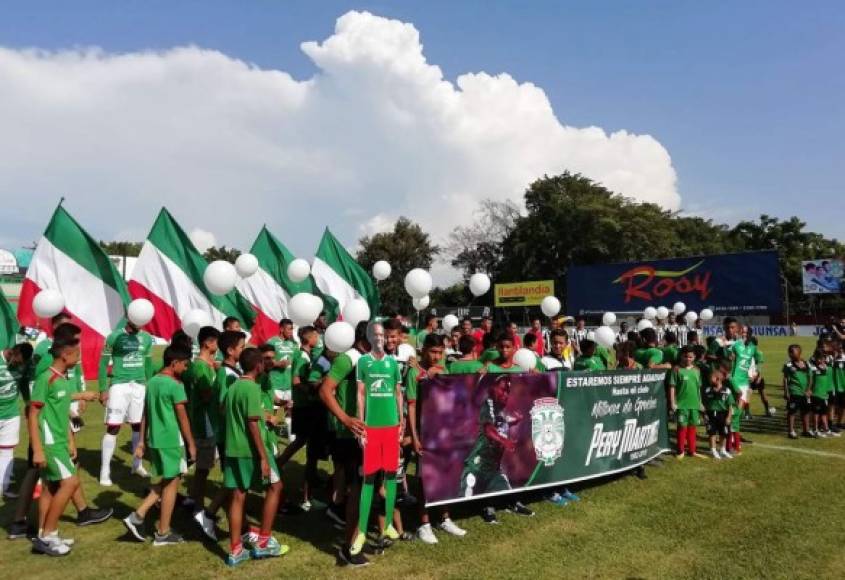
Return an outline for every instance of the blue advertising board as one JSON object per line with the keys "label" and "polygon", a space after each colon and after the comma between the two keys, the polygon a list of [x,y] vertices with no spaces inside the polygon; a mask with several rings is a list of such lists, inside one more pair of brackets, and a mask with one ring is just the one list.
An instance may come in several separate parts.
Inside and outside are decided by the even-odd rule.
{"label": "blue advertising board", "polygon": [[638,311],[648,306],[670,306],[679,301],[695,312],[709,307],[719,314],[743,313],[748,314],[775,314],[781,311],[781,289],[778,256],[776,250],[649,261],[570,267],[567,274],[567,312],[577,314]]}

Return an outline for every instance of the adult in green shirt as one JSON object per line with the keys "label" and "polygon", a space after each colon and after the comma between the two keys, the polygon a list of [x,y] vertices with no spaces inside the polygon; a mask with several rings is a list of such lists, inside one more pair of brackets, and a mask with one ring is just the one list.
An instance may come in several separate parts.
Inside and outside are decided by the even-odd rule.
{"label": "adult in green shirt", "polygon": [[282,319],[279,324],[279,334],[269,339],[266,343],[273,346],[276,353],[274,367],[269,371],[271,384],[275,392],[276,397],[284,401],[290,401],[292,397],[292,366],[295,354],[300,348],[294,338],[293,322],[289,319]]}
{"label": "adult in green shirt", "polygon": [[[111,486],[110,466],[117,444],[117,437],[122,423],[129,423],[132,430],[132,455],[140,440],[140,423],[144,408],[146,380],[152,376],[152,347],[153,343],[151,335],[128,321],[123,328],[118,328],[107,337],[101,356],[98,379],[101,403],[106,407],[106,431],[102,439],[101,466],[99,482],[103,486]],[[134,457],[132,472],[145,478],[149,475],[144,468],[140,459]],[[107,372],[111,363],[111,375]]]}
{"label": "adult in green shirt", "polygon": [[[141,429],[142,438],[135,452],[137,457],[143,457],[145,446],[149,451],[154,478],[158,479],[138,508],[122,521],[133,537],[142,542],[146,541],[142,527],[148,511],[160,502],[159,521],[154,537],[154,546],[173,545],[184,541],[181,535],[171,531],[170,524],[182,475],[187,472],[188,462],[193,462],[197,456],[197,449],[192,432],[187,409],[188,398],[183,384],[180,380],[190,364],[192,353],[177,346],[168,346],[163,353],[163,370],[146,382],[145,405]],[[201,354],[204,340],[200,340]],[[214,356],[206,350],[206,355]],[[187,459],[184,453],[187,446]]]}

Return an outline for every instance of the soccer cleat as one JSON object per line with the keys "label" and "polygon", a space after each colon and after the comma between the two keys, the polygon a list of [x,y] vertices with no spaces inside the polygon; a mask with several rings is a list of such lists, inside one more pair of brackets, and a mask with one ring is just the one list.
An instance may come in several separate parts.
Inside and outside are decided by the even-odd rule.
{"label": "soccer cleat", "polygon": [[199,509],[193,516],[194,521],[198,524],[206,536],[213,541],[217,541],[215,527],[215,523],[212,518],[208,517],[204,509]]}
{"label": "soccer cleat", "polygon": [[790,431],[788,435],[789,438],[792,439],[798,439],[798,436],[795,431]]}
{"label": "soccer cleat", "polygon": [[24,538],[28,537],[32,537],[37,535],[35,530],[30,528],[26,520],[21,521],[16,521],[11,523],[9,527],[7,539],[11,540]]}
{"label": "soccer cleat", "polygon": [[150,475],[147,471],[142,464],[140,464],[132,468],[132,473],[141,477],[145,478],[149,478],[151,476]]}
{"label": "soccer cleat", "polygon": [[352,544],[349,549],[349,551],[353,556],[361,553],[362,550],[366,542],[366,535],[359,531]]}
{"label": "soccer cleat", "polygon": [[254,546],[251,551],[251,557],[254,559],[259,559],[275,557],[279,557],[288,553],[290,550],[289,546],[280,544],[274,537],[270,536],[267,541],[266,545],[262,547],[258,545]]}
{"label": "soccer cleat", "polygon": [[340,559],[348,565],[354,567],[361,567],[369,565],[369,561],[362,553],[352,554],[348,547],[342,547],[339,552]]}
{"label": "soccer cleat", "polygon": [[718,450],[714,449],[712,449],[711,452],[713,459],[717,460],[721,460],[721,456]]}
{"label": "soccer cleat", "polygon": [[493,525],[499,524],[496,514],[495,509],[491,507],[485,507],[482,511],[482,518],[485,523]]}
{"label": "soccer cleat", "polygon": [[96,524],[104,522],[112,517],[113,509],[109,508],[96,509],[96,508],[87,507],[79,512],[77,519],[77,525],[82,527]]}
{"label": "soccer cleat", "polygon": [[461,537],[465,536],[467,532],[463,529],[457,526],[450,518],[446,518],[440,524],[439,528],[449,534],[454,536]]}
{"label": "soccer cleat", "polygon": [[566,506],[569,502],[569,500],[559,493],[557,491],[547,498],[549,502],[560,507]]}
{"label": "soccer cleat", "polygon": [[146,540],[142,530],[143,522],[142,518],[137,518],[135,512],[132,512],[131,514],[122,520],[129,533],[137,540],[144,543]]}
{"label": "soccer cleat", "polygon": [[722,449],[721,452],[722,457],[723,457],[727,459],[732,459],[735,457],[730,452],[725,449]]}
{"label": "soccer cleat", "polygon": [[395,541],[399,539],[400,535],[392,525],[389,525],[384,531],[382,535],[386,538],[390,539],[391,541]]}
{"label": "soccer cleat", "polygon": [[250,552],[247,550],[242,548],[236,553],[230,553],[227,555],[226,562],[227,566],[234,567],[241,563],[250,560]]}
{"label": "soccer cleat", "polygon": [[517,515],[529,517],[534,516],[534,511],[529,508],[523,504],[521,502],[517,501],[508,508],[508,512],[509,511]]}
{"label": "soccer cleat", "polygon": [[171,531],[164,533],[155,532],[153,546],[163,546],[174,545],[179,544],[185,542],[182,536]]}
{"label": "soccer cleat", "polygon": [[567,488],[565,488],[563,492],[563,497],[570,501],[580,501],[580,497],[577,495],[573,493]]}
{"label": "soccer cleat", "polygon": [[331,504],[326,508],[325,513],[326,516],[335,523],[344,527],[346,523],[344,514],[345,510],[343,505]]}
{"label": "soccer cleat", "polygon": [[430,524],[423,524],[418,528],[417,532],[417,536],[423,543],[431,545],[438,543],[438,541],[432,529]]}
{"label": "soccer cleat", "polygon": [[54,533],[50,535],[37,537],[33,542],[33,550],[53,557],[62,556],[69,554],[71,550],[70,546],[62,542],[57,533]]}

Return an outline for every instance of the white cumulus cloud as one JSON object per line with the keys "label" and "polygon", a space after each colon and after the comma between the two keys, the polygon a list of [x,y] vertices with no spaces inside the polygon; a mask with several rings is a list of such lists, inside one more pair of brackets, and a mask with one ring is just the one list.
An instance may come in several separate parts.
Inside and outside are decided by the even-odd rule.
{"label": "white cumulus cloud", "polygon": [[405,215],[418,221],[439,240],[470,217],[480,199],[520,200],[525,187],[535,178],[568,170],[582,173],[622,194],[677,210],[680,204],[675,174],[668,151],[653,137],[620,131],[609,134],[597,127],[577,128],[565,125],[565,111],[554,112],[542,88],[515,80],[509,74],[465,73],[450,83],[437,66],[426,61],[419,33],[413,25],[361,12],[350,12],[338,18],[334,34],[320,42],[305,42],[301,48],[318,69],[314,77],[299,81],[283,71],[262,69],[217,51],[190,46],[163,51],[111,54],[95,49],[53,52],[0,48],[0,193],[4,206],[4,237],[29,241],[42,230],[60,195],[67,197],[66,206],[98,238],[108,239],[124,231],[147,231],[162,204],[187,228],[216,232],[219,243],[246,249],[264,222],[298,255],[311,254],[326,224],[349,246],[362,234],[387,229],[387,217]]}
{"label": "white cumulus cloud", "polygon": [[203,253],[210,248],[217,245],[216,240],[216,236],[211,232],[198,228],[194,228],[189,232],[189,237],[191,241],[198,250]]}

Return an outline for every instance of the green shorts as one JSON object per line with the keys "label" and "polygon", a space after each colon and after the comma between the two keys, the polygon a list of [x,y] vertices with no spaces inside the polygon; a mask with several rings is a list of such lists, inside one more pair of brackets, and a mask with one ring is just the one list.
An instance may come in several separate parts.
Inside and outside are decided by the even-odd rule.
{"label": "green shorts", "polygon": [[64,445],[47,445],[43,447],[46,462],[46,466],[42,470],[42,478],[51,481],[61,481],[73,477],[76,473],[76,468],[71,459],[68,446]]}
{"label": "green shorts", "polygon": [[270,475],[269,480],[264,480],[262,477],[259,459],[250,457],[246,458],[239,457],[235,458],[226,457],[223,470],[224,474],[223,484],[225,488],[245,490],[252,489],[263,489],[268,484],[272,484],[280,481],[277,465],[274,458],[268,455],[270,471]]}
{"label": "green shorts", "polygon": [[684,427],[689,426],[696,426],[700,424],[699,409],[677,409],[676,414],[676,419],[678,426]]}
{"label": "green shorts", "polygon": [[172,479],[181,476],[187,472],[187,465],[184,448],[180,447],[164,448],[150,448],[149,453],[154,477],[162,479]]}

